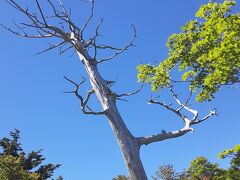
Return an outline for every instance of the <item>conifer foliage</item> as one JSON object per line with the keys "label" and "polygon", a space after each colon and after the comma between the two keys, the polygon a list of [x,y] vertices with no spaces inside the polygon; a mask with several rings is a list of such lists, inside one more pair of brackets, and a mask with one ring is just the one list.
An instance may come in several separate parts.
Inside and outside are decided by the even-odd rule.
{"label": "conifer foliage", "polygon": [[[16,131],[10,132],[10,134],[11,138],[9,138],[5,137],[0,140],[0,146],[2,149],[2,151],[0,151],[0,179],[3,180],[45,180],[52,177],[54,172],[60,165],[59,164],[53,165],[55,164],[42,164],[45,159],[41,153],[42,151],[43,150],[33,151],[27,154],[23,149],[22,149],[20,141],[19,143],[20,134],[19,130],[14,130]],[[59,180],[63,178],[59,177],[58,180]]]}

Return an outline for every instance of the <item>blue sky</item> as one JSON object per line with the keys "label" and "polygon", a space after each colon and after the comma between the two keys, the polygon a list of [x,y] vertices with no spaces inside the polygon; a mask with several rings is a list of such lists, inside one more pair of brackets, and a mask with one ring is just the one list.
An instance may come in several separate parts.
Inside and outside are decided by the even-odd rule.
{"label": "blue sky", "polygon": [[[67,180],[91,180],[98,179],[109,180],[119,174],[127,174],[123,159],[120,150],[107,121],[104,117],[83,115],[80,110],[78,102],[74,96],[61,93],[72,88],[64,79],[64,74],[78,82],[81,75],[86,76],[83,67],[76,56],[70,57],[71,53],[61,56],[55,51],[39,55],[34,55],[48,46],[49,40],[33,40],[19,38],[1,29],[0,38],[0,50],[1,54],[0,71],[1,92],[0,97],[0,116],[1,122],[0,137],[7,136],[10,131],[17,127],[21,132],[21,141],[26,151],[37,150],[42,148],[48,162],[63,164],[55,174],[62,175]],[[123,45],[131,36],[131,24],[135,25],[138,36],[135,47],[116,59],[99,67],[104,79],[117,80],[114,90],[118,92],[127,92],[138,88],[136,66],[141,63],[151,63],[163,61],[167,54],[167,49],[165,45],[170,34],[180,32],[180,27],[193,18],[200,5],[209,1],[203,0],[196,1],[190,0],[176,0],[162,1],[152,0],[148,1],[144,0],[113,0],[96,0],[95,23],[101,15],[104,19],[104,23],[102,27],[102,41],[118,46]],[[230,148],[239,143],[240,131],[239,112],[240,90],[235,88],[224,87],[220,92],[216,94],[216,98],[213,102],[201,104],[195,106],[203,116],[212,107],[216,107],[221,115],[195,127],[193,132],[179,138],[153,144],[141,148],[141,157],[147,173],[150,178],[160,164],[167,163],[173,164],[177,170],[185,169],[195,157],[202,155],[214,162],[219,162],[221,166],[226,167],[226,161],[219,161],[216,156],[223,149]],[[151,94],[150,88],[146,86],[140,94],[128,98],[129,102],[118,102],[119,109],[127,125],[134,135],[138,136],[149,135],[157,133],[162,129],[169,130],[175,130],[182,127],[181,120],[170,112],[158,106],[150,105],[146,103]],[[66,6],[72,8],[72,13],[76,22],[81,24],[88,13],[88,4],[76,0],[65,2]],[[0,5],[1,22],[10,25],[12,17],[20,22],[24,21],[22,16],[17,13],[2,1]],[[171,101],[168,97],[164,98],[164,94],[160,94],[167,103]],[[92,104],[99,109],[98,103],[93,99]],[[93,25],[88,32],[93,32]],[[239,4],[234,9],[239,10]],[[90,88],[87,86],[82,89]]]}

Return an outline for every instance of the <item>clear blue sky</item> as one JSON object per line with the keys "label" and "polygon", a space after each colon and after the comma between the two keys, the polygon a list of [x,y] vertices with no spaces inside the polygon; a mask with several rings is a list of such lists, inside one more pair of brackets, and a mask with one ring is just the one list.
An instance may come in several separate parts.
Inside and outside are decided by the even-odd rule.
{"label": "clear blue sky", "polygon": [[[106,180],[111,180],[115,175],[127,173],[120,150],[106,119],[102,117],[88,116],[82,114],[78,106],[78,102],[74,96],[61,93],[72,88],[63,78],[63,74],[75,80],[80,80],[80,75],[86,76],[81,64],[76,56],[70,57],[70,53],[59,57],[56,51],[36,56],[35,53],[48,46],[48,40],[32,40],[19,38],[1,29],[0,38],[0,83],[0,118],[1,122],[0,131],[0,138],[7,136],[10,131],[17,127],[21,132],[21,141],[26,151],[37,150],[43,148],[47,161],[63,164],[55,174],[62,175],[67,180],[93,180],[97,179]],[[190,0],[172,0],[166,1],[148,0],[96,0],[95,21],[100,15],[105,20],[102,29],[102,41],[121,46],[130,37],[131,31],[130,25],[135,24],[138,36],[136,43],[136,48],[132,49],[114,61],[101,65],[100,69],[105,79],[111,80],[118,79],[114,89],[119,92],[131,91],[138,87],[136,66],[141,63],[152,63],[163,60],[167,55],[166,41],[170,34],[180,32],[180,27],[193,18],[200,5],[209,1],[205,0],[194,1]],[[192,159],[200,155],[205,156],[214,162],[221,162],[222,167],[227,167],[225,161],[218,161],[216,156],[221,150],[232,147],[239,142],[240,132],[239,111],[240,93],[239,89],[225,87],[217,94],[214,102],[195,106],[203,116],[210,107],[216,107],[221,115],[193,128],[194,132],[179,138],[153,144],[141,148],[141,157],[147,173],[150,178],[159,165],[165,163],[173,164],[178,171],[187,167]],[[158,106],[150,105],[146,103],[151,94],[148,86],[141,93],[128,99],[130,102],[119,102],[118,106],[126,123],[135,136],[150,135],[158,132],[162,129],[174,130],[182,127],[181,121],[172,113]],[[20,22],[24,21],[22,16],[17,13],[1,0],[0,7],[0,22],[11,25],[11,18],[16,19]],[[88,5],[79,1],[66,1],[66,6],[72,8],[72,13],[78,23],[82,22],[87,13]],[[93,103],[98,109],[98,105],[93,99]],[[239,10],[239,4],[234,10]],[[170,101],[167,97],[164,101]]]}

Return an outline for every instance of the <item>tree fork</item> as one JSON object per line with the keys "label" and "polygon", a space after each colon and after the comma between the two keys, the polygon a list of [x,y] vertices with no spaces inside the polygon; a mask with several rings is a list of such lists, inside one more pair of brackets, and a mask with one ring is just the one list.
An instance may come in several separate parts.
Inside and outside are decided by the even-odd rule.
{"label": "tree fork", "polygon": [[[83,36],[84,32],[93,16],[94,0],[88,1],[92,3],[91,14],[85,22],[83,28],[80,28],[71,21],[70,15],[63,6],[62,0],[58,0],[60,6],[60,10],[50,0],[46,0],[46,2],[52,11],[53,15],[51,18],[55,18],[59,24],[55,26],[48,24],[49,17],[45,15],[43,10],[38,0],[35,0],[37,7],[37,13],[32,13],[29,9],[22,6],[14,0],[3,0],[27,18],[31,22],[17,24],[13,22],[19,31],[16,31],[2,24],[0,26],[12,33],[18,36],[26,38],[49,38],[53,37],[61,40],[61,42],[53,45],[40,53],[60,47],[60,48],[67,44],[71,46],[60,50],[61,55],[71,48],[74,49],[87,72],[92,88],[92,90],[88,92],[86,98],[83,98],[78,92],[79,87],[85,80],[85,79],[79,84],[75,83],[71,80],[65,77],[70,82],[75,85],[76,89],[67,93],[74,93],[79,98],[81,109],[85,114],[100,115],[105,115],[107,118],[120,147],[128,170],[129,174],[131,180],[148,180],[140,158],[140,149],[141,145],[146,145],[152,143],[182,136],[189,132],[193,131],[192,126],[204,122],[212,116],[217,115],[216,109],[212,109],[209,114],[202,118],[199,118],[199,114],[197,110],[191,108],[189,100],[191,99],[192,91],[186,101],[182,102],[174,91],[172,85],[166,86],[170,91],[173,98],[176,102],[179,108],[174,108],[171,104],[167,104],[161,101],[157,101],[152,98],[148,103],[159,105],[174,113],[183,121],[184,127],[176,131],[168,132],[161,130],[161,132],[150,136],[134,137],[128,129],[123,120],[117,108],[116,102],[120,97],[133,95],[137,93],[141,88],[133,93],[126,93],[119,95],[111,91],[109,82],[102,78],[98,70],[98,64],[111,60],[124,52],[134,45],[134,41],[136,37],[136,29],[133,27],[134,34],[132,39],[126,46],[119,48],[103,44],[97,44],[96,40],[99,36],[99,28],[103,22],[102,18],[95,30],[95,35],[87,40]],[[102,112],[94,112],[87,104],[90,97],[94,92],[103,108]],[[114,52],[112,56],[105,58],[98,58],[98,50],[110,50]],[[145,82],[146,75],[144,71],[149,69],[150,65],[141,65],[138,69],[140,74],[144,75],[141,81]],[[186,115],[182,111],[183,109],[194,116],[192,118]],[[93,47],[94,55],[90,56],[88,49]],[[30,33],[25,30],[27,28],[31,29]],[[233,5],[230,1],[225,1]],[[239,81],[238,76],[237,79],[235,83]],[[232,82],[226,82],[226,85]],[[177,80],[172,83],[178,82]]]}
{"label": "tree fork", "polygon": [[[95,92],[108,119],[110,125],[117,140],[123,155],[131,180],[148,180],[142,163],[140,157],[140,146],[137,139],[130,132],[122,119],[120,114],[116,105],[116,97],[109,88],[107,83],[101,76],[97,68],[97,64],[94,59],[91,58],[86,51],[84,53],[77,51],[83,47],[81,47],[75,49],[78,53],[79,57],[85,68],[89,76],[91,84]],[[79,44],[80,47],[80,43]]]}

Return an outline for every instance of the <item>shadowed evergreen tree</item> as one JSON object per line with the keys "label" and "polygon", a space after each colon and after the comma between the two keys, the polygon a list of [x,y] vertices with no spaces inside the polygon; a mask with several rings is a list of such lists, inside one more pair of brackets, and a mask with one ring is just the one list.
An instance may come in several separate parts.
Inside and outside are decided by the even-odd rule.
{"label": "shadowed evergreen tree", "polygon": [[[60,165],[58,163],[57,165],[51,164],[41,165],[42,163],[45,159],[41,153],[42,150],[37,151],[33,151],[28,154],[26,154],[23,150],[21,146],[21,143],[19,143],[19,134],[20,134],[19,130],[15,130],[14,132],[10,132],[10,134],[11,138],[2,138],[0,141],[0,148],[1,146],[2,150],[0,153],[0,179],[3,180],[45,180],[52,177],[54,172]],[[59,177],[58,180],[62,180],[62,177]]]}

